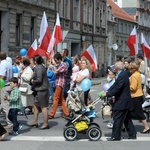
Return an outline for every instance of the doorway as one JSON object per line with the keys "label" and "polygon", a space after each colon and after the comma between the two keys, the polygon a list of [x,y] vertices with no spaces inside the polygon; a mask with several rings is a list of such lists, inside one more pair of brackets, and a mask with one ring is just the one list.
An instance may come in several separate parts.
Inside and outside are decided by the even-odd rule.
{"label": "doorway", "polygon": [[81,51],[80,50],[80,44],[78,43],[71,43],[71,56],[73,56],[80,55]]}

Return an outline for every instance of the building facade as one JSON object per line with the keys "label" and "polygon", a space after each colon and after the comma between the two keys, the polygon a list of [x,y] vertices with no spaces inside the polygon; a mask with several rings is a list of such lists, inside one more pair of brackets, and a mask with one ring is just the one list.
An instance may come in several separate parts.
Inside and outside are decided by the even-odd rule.
{"label": "building facade", "polygon": [[13,0],[6,0],[4,1],[0,1],[0,49],[7,52],[9,56],[13,58],[17,55],[19,55],[20,48],[24,48],[28,49],[34,40],[39,38],[40,25],[43,13],[45,10],[50,29],[52,34],[56,18],[56,12],[58,12],[60,17],[62,32],[63,30],[63,42],[57,46],[56,50],[59,51],[63,48],[68,48],[70,51],[69,55],[72,56],[76,55],[80,55],[88,46],[92,44],[94,48],[99,65],[106,64],[107,67],[107,43],[106,45],[107,39],[107,0],[17,0],[19,1]]}
{"label": "building facade", "polygon": [[[148,44],[149,42],[150,44],[150,0],[125,0],[127,1],[121,0],[113,0],[120,6],[121,6],[122,9],[132,16],[137,23],[137,30],[139,42],[139,53],[141,53],[141,33],[143,33],[145,38]],[[119,4],[121,3],[122,5]]]}
{"label": "building facade", "polygon": [[62,28],[64,32],[68,31],[68,32],[63,42],[59,48],[62,49],[62,47],[67,47],[70,51],[71,49],[71,56],[79,55],[81,53],[92,44],[94,48],[99,66],[103,65],[101,64],[106,64],[107,66],[107,49],[106,45],[107,37],[107,1],[105,0],[57,0],[56,9],[56,11],[58,11],[60,15]]}
{"label": "building facade", "polygon": [[122,8],[125,7],[138,7],[139,3],[138,5],[138,0],[113,0],[118,6]]}
{"label": "building facade", "polygon": [[48,0],[50,1],[44,0],[17,0],[19,1],[13,0],[7,0],[3,1],[0,1],[0,21],[1,19],[0,26],[0,49],[7,52],[9,56],[13,58],[17,55],[19,55],[20,48],[24,48],[28,49],[33,41],[37,38],[38,40],[39,36],[40,26],[41,20],[43,13],[43,11],[46,11],[48,21],[50,25],[54,25],[55,18],[56,12],[55,8],[56,4],[55,0]]}
{"label": "building facade", "polygon": [[[118,59],[125,59],[129,57],[130,51],[126,44],[126,42],[134,26],[137,26],[137,22],[134,19],[134,18],[129,15],[124,11],[115,3],[111,0],[107,0],[108,6],[111,11],[112,21],[110,21],[110,17],[109,16],[108,25],[109,33],[115,33],[107,36],[109,41],[111,37],[111,43],[108,41],[109,44],[112,44],[108,46],[109,52],[111,52],[112,56],[112,59],[110,56],[110,60],[107,61],[112,63]],[[117,48],[114,48],[113,46],[114,44],[117,45]],[[112,27],[112,22],[115,25],[113,26]]]}

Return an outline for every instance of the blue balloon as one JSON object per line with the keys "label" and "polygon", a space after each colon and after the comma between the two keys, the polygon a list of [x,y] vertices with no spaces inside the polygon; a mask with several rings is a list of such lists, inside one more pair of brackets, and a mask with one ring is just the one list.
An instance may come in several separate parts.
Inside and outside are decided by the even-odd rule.
{"label": "blue balloon", "polygon": [[106,91],[112,86],[108,83],[104,83],[106,84],[103,84],[102,88],[105,92]]}
{"label": "blue balloon", "polygon": [[12,67],[13,73],[18,73],[18,68],[15,66]]}
{"label": "blue balloon", "polygon": [[83,92],[84,92],[90,89],[90,88],[92,84],[90,79],[86,78],[83,80],[82,80],[81,84],[81,88]]}
{"label": "blue balloon", "polygon": [[20,56],[25,56],[27,52],[28,51],[24,48],[23,47],[20,51]]}

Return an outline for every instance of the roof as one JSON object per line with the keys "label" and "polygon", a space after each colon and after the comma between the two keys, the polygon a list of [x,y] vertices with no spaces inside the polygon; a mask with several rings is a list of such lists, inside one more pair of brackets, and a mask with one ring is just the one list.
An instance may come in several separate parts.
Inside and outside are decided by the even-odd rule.
{"label": "roof", "polygon": [[121,8],[124,10],[124,11],[130,15],[136,15],[137,9],[136,7],[132,7],[128,8],[130,7]]}
{"label": "roof", "polygon": [[132,22],[136,22],[133,17],[132,17],[128,14],[115,3],[111,0],[107,0],[107,4],[109,4],[112,8],[112,10],[111,11],[114,16],[123,20],[129,21]]}

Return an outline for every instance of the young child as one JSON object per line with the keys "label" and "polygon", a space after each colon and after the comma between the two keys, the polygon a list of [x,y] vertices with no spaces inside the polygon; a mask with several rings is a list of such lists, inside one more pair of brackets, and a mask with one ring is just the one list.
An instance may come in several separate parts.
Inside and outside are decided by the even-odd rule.
{"label": "young child", "polygon": [[9,80],[11,88],[12,88],[12,90],[9,96],[5,96],[5,100],[8,100],[9,101],[10,109],[8,114],[8,118],[10,119],[13,124],[13,129],[10,133],[9,131],[9,135],[18,135],[18,131],[22,129],[22,125],[18,123],[17,117],[18,113],[20,110],[22,106],[21,98],[21,94],[18,88],[18,78],[14,77]]}
{"label": "young child", "polygon": [[68,94],[71,90],[72,92],[75,86],[75,81],[74,83],[75,79],[79,76],[79,72],[80,68],[79,70],[78,58],[76,57],[74,57],[73,60],[72,65],[73,63],[72,73],[71,80],[72,78],[70,85],[70,91],[69,89]]}
{"label": "young child", "polygon": [[53,71],[54,65],[53,67],[52,65],[48,67],[47,74],[48,79],[49,83],[49,103],[52,104],[53,102],[54,93],[55,79],[56,78],[54,72]]}

